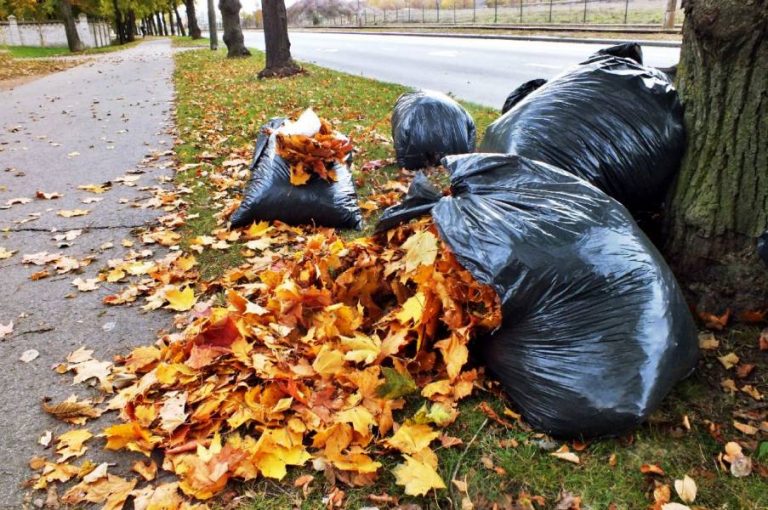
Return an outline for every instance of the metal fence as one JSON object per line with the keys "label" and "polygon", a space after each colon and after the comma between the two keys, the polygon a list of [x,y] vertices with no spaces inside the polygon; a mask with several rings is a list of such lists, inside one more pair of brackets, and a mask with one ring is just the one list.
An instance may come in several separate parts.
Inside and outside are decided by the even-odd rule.
{"label": "metal fence", "polygon": [[[344,15],[324,16],[322,11],[311,13],[301,25],[338,26],[377,26],[429,24],[452,25],[489,25],[493,24],[516,25],[559,24],[629,25],[662,27],[668,19],[669,0],[442,0],[397,0],[388,3],[389,7],[373,7],[361,1],[357,9],[353,2],[353,13]],[[682,23],[683,13],[678,0],[674,11],[674,26]]]}

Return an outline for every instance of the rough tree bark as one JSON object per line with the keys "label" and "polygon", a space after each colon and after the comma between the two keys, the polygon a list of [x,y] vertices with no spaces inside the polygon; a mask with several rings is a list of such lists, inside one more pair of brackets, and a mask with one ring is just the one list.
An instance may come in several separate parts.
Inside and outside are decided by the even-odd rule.
{"label": "rough tree bark", "polygon": [[193,39],[198,39],[202,38],[201,31],[197,22],[196,18],[196,14],[194,0],[184,0],[187,16],[188,29],[190,37]]}
{"label": "rough tree bark", "polygon": [[84,51],[85,47],[81,41],[77,32],[74,17],[72,11],[72,7],[69,0],[59,0],[58,5],[59,14],[64,22],[66,36],[69,49],[72,52]]}
{"label": "rough tree bark", "polygon": [[290,42],[287,29],[287,17],[284,0],[262,0],[262,8],[266,54],[266,67],[258,73],[258,78],[289,76],[302,72],[302,68],[293,61],[290,52]]}
{"label": "rough tree bark", "polygon": [[186,33],[184,27],[181,17],[178,11],[177,5],[174,2],[173,6],[173,10],[176,18],[177,28],[178,32],[180,36],[186,37]]}
{"label": "rough tree bark", "polygon": [[686,0],[681,61],[678,70],[678,87],[684,103],[688,145],[681,170],[671,195],[666,216],[667,240],[666,253],[678,276],[692,294],[696,305],[711,310],[728,307],[756,309],[768,303],[768,270],[756,256],[756,239],[768,226],[768,0]]}
{"label": "rough tree bark", "polygon": [[250,52],[245,46],[241,27],[239,14],[241,7],[239,0],[219,0],[218,6],[221,13],[223,29],[224,33],[222,38],[228,49],[227,58],[251,56]]}
{"label": "rough tree bark", "polygon": [[126,16],[125,27],[126,33],[125,33],[127,42],[131,42],[135,41],[136,31],[136,18],[135,13],[133,9],[129,9]]}
{"label": "rough tree bark", "polygon": [[125,29],[122,17],[122,14],[118,6],[117,0],[113,0],[113,4],[115,20],[115,29],[119,44],[123,45],[126,41],[125,33]]}

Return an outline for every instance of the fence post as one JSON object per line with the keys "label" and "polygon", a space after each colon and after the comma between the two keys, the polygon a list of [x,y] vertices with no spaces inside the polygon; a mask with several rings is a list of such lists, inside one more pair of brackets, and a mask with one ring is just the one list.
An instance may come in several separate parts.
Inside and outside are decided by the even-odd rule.
{"label": "fence post", "polygon": [[474,24],[476,21],[476,0],[473,0],[473,4],[472,2],[473,8],[473,18],[472,20]]}
{"label": "fence post", "polygon": [[523,21],[523,0],[520,0],[520,12],[519,14],[520,20],[521,25]]}
{"label": "fence post", "polygon": [[9,46],[17,46],[21,45],[21,38],[17,22],[15,16],[12,15],[8,17],[8,31],[9,29],[8,37],[8,42]]}
{"label": "fence post", "polygon": [[494,0],[494,23],[497,23],[498,19],[498,0]]}
{"label": "fence post", "polygon": [[675,15],[677,0],[668,0],[667,3],[666,10],[664,15],[663,28],[671,30],[674,29],[675,19]]}
{"label": "fence post", "polygon": [[552,23],[552,14],[553,4],[553,0],[550,0],[549,7],[549,23]]}
{"label": "fence post", "polygon": [[624,22],[625,26],[628,22],[628,10],[629,0],[625,0],[625,5]]}
{"label": "fence post", "polygon": [[584,8],[583,19],[583,23],[586,23],[587,15],[587,4],[588,0],[584,0]]}

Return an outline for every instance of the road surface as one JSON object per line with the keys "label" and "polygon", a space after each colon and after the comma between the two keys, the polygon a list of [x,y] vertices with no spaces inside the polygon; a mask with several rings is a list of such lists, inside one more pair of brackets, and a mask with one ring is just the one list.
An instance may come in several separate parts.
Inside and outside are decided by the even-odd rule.
{"label": "road surface", "polygon": [[[296,32],[290,32],[292,54],[296,59],[355,74],[414,87],[428,88],[452,93],[459,98],[494,107],[500,107],[509,92],[523,82],[536,78],[551,78],[567,67],[584,59],[605,45],[577,43],[488,39],[480,39]],[[679,61],[679,48],[643,46],[646,65],[667,67]],[[247,30],[244,34],[246,45],[264,50],[263,31]]]}

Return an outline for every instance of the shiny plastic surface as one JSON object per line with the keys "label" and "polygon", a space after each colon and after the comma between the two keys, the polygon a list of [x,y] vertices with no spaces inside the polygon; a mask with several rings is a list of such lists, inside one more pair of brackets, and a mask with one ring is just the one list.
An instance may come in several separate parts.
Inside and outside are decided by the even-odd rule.
{"label": "shiny plastic surface", "polygon": [[410,169],[418,169],[437,164],[441,158],[447,155],[473,152],[475,148],[476,128],[471,115],[460,105],[445,94],[428,90],[419,90],[414,92],[404,94],[399,97],[394,107],[391,120],[392,133],[398,166]]}
{"label": "shiny plastic surface", "polygon": [[651,209],[663,200],[668,187],[678,170],[685,146],[682,105],[668,75],[656,69],[643,66],[633,59],[616,56],[611,53],[642,57],[634,53],[631,46],[621,45],[604,50],[546,83],[520,101],[510,110],[491,124],[487,130],[480,151],[485,152],[515,154],[549,163],[589,181],[633,210]]}
{"label": "shiny plastic surface", "polygon": [[246,186],[241,204],[230,219],[232,227],[242,227],[256,221],[277,220],[293,225],[302,225],[313,224],[327,227],[357,229],[362,228],[362,214],[357,201],[357,196],[350,170],[346,165],[335,165],[337,181],[330,183],[314,175],[306,185],[296,186],[290,183],[290,168],[287,162],[275,153],[275,134],[269,135],[265,133],[264,129],[275,129],[283,125],[284,119],[276,118],[270,120],[261,130],[255,146],[250,179]]}
{"label": "shiny plastic surface", "polygon": [[[478,281],[492,286],[500,296],[504,320],[497,332],[474,342],[491,374],[497,378],[526,420],[539,429],[560,437],[586,437],[622,434],[643,422],[658,406],[674,385],[692,371],[698,358],[697,329],[675,278],[665,261],[622,205],[585,181],[552,166],[512,155],[473,154],[446,158],[443,162],[452,174],[451,194],[435,201],[431,212],[441,237]],[[425,203],[410,212],[425,214]]]}
{"label": "shiny plastic surface", "polygon": [[528,95],[539,88],[546,83],[546,79],[535,79],[524,83],[516,88],[508,95],[502,108],[501,113],[504,114],[512,108],[519,102]]}
{"label": "shiny plastic surface", "polygon": [[376,233],[388,230],[396,226],[409,221],[414,218],[428,214],[436,202],[442,197],[442,193],[432,184],[422,172],[418,172],[414,177],[408,190],[406,195],[400,204],[396,204],[386,209],[379,218],[375,231]]}

